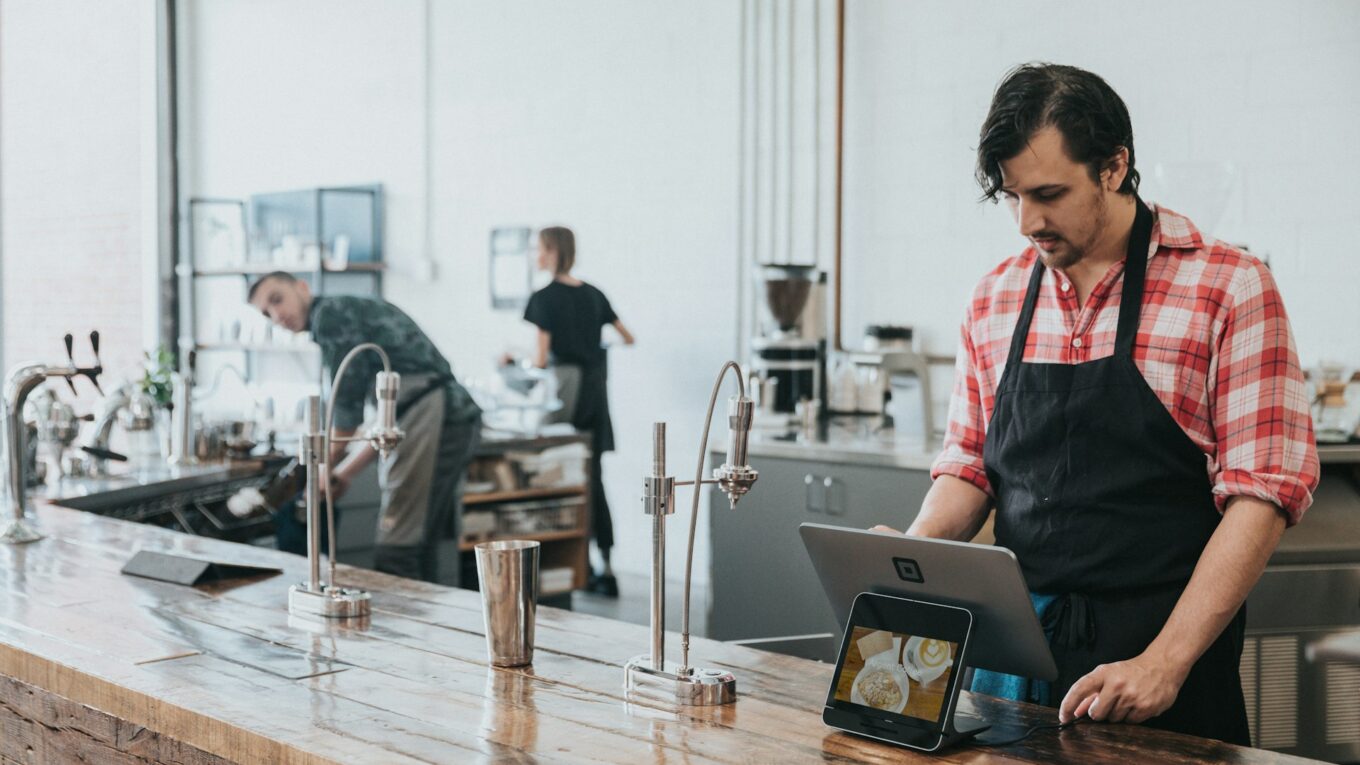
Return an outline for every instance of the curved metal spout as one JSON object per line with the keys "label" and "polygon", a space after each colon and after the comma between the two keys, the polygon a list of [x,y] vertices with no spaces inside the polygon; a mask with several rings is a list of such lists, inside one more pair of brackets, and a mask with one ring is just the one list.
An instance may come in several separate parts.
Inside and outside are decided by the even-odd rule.
{"label": "curved metal spout", "polygon": [[[689,668],[688,657],[690,637],[690,602],[693,554],[701,489],[704,483],[703,472],[712,418],[723,379],[729,370],[735,370],[739,389],[739,401],[746,400],[745,376],[739,364],[734,361],[728,361],[721,368],[714,383],[700,443],[698,464],[692,489],[693,497],[687,547],[683,600],[682,623],[682,658],[679,672],[684,675]],[[722,486],[727,493],[734,508],[738,498],[748,490],[750,484],[756,479],[752,470],[748,479],[738,480],[739,487]],[[729,454],[729,462],[737,458]],[[750,411],[748,407],[745,416],[749,418]],[[745,424],[749,429],[749,419]]]}
{"label": "curved metal spout", "polygon": [[[400,377],[391,370],[390,358],[383,348],[375,343],[366,342],[356,346],[347,353],[335,372],[325,406],[323,458],[327,468],[326,482],[334,468],[331,462],[335,394],[353,358],[362,352],[369,350],[376,352],[380,357],[385,371],[378,376],[376,395],[379,402],[379,424],[365,436],[385,456],[404,436],[395,425],[395,406]],[[335,583],[336,549],[336,527],[334,518],[333,495],[328,486],[325,497],[328,543],[328,573],[326,581],[331,585]]]}
{"label": "curved metal spout", "polygon": [[27,495],[24,472],[25,445],[24,440],[23,405],[29,394],[50,377],[70,378],[80,372],[74,365],[50,365],[31,363],[16,368],[9,375],[4,386],[5,448],[8,460],[9,521],[0,536],[0,542],[15,544],[36,541],[43,536],[26,523]]}

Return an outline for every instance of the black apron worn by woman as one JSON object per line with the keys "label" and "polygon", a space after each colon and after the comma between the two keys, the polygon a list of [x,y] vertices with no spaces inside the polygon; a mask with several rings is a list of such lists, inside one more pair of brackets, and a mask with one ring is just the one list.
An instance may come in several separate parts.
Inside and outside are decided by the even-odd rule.
{"label": "black apron worn by woman", "polygon": [[[1070,687],[1098,665],[1130,659],[1142,653],[1163,628],[1219,521],[1203,451],[1188,437],[1141,375],[1134,358],[1153,216],[1140,199],[1128,246],[1114,355],[1074,365],[1023,362],[1025,347],[1045,268],[1037,258],[1002,376],[984,447],[984,464],[996,497],[995,541],[1016,554],[1034,599],[1060,671],[1043,702],[1056,706]],[[1245,606],[1193,667],[1171,708],[1145,725],[1249,746],[1249,734],[1238,667],[1243,644]]]}
{"label": "black apron worn by woman", "polygon": [[582,282],[573,285],[555,281],[533,294],[524,317],[550,336],[550,366],[555,372],[561,386],[559,392],[566,406],[565,419],[580,431],[591,435],[590,494],[592,532],[606,570],[592,581],[591,588],[607,594],[617,594],[617,587],[608,568],[609,555],[614,543],[612,520],[602,480],[602,455],[614,449],[614,437],[607,390],[607,355],[601,344],[601,330],[605,325],[617,322],[618,318],[604,294],[592,285]]}

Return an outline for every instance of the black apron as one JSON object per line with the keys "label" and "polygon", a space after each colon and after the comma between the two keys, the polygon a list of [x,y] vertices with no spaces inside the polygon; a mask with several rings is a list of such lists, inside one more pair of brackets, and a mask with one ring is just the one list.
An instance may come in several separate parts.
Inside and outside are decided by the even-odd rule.
{"label": "black apron", "polygon": [[579,371],[579,381],[575,402],[570,402],[572,414],[569,422],[578,430],[591,433],[593,453],[598,455],[615,449],[614,436],[607,389],[607,357],[602,349],[600,361],[589,365],[558,365],[563,366],[575,366]]}
{"label": "black apron", "polygon": [[[1080,364],[1023,363],[1023,355],[1045,268],[1037,258],[999,387],[984,446],[984,465],[997,499],[995,542],[1015,552],[1031,592],[1059,596],[1041,615],[1060,671],[1049,702],[1056,704],[1078,679],[1100,664],[1135,658],[1149,645],[1166,623],[1218,521],[1204,453],[1185,433],[1140,374],[1133,357],[1143,293],[1152,223],[1152,214],[1139,199],[1127,253],[1114,355]],[[1245,616],[1243,608],[1193,668],[1171,709],[1146,725],[1250,745],[1239,671]]]}

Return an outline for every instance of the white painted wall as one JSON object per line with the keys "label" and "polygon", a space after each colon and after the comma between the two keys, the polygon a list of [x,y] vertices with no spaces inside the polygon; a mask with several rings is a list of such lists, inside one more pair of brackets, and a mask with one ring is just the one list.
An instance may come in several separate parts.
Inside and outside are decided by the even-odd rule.
{"label": "white painted wall", "polygon": [[[320,184],[382,181],[388,190],[389,298],[413,314],[465,376],[484,376],[506,343],[528,339],[517,315],[490,312],[486,286],[487,234],[495,225],[564,223],[578,230],[581,276],[602,286],[639,337],[639,346],[614,352],[612,385],[620,452],[607,461],[606,477],[619,533],[618,565],[645,571],[647,529],[635,502],[652,419],[670,420],[673,470],[688,473],[711,372],[736,348],[737,190],[742,83],[740,32],[773,29],[781,1],[436,3],[417,0],[299,0],[292,3],[187,1],[184,6],[187,193],[231,195]],[[1347,171],[1360,157],[1351,127],[1360,121],[1360,5],[1342,0],[1254,4],[1250,13],[1228,0],[1110,5],[1054,0],[976,4],[933,1],[854,0],[848,4],[846,196],[846,339],[857,339],[865,322],[916,324],[930,353],[952,353],[966,296],[982,273],[1023,246],[1004,207],[979,204],[972,174],[977,131],[998,78],[1015,63],[1044,58],[1098,71],[1122,94],[1132,112],[1146,197],[1188,214],[1212,233],[1268,255],[1287,299],[1305,365],[1324,355],[1360,362],[1360,261],[1348,252],[1360,238],[1360,188]],[[1224,199],[1204,190],[1215,161],[1235,166]],[[781,140],[775,125],[746,124],[749,141]],[[811,142],[806,131],[794,133],[796,167],[805,168]],[[745,253],[790,247],[776,226],[775,241],[745,243]],[[776,37],[761,69],[788,51]],[[936,388],[941,409],[950,386],[942,378]],[[797,21],[792,38],[805,39],[809,26]],[[701,545],[695,569],[706,570],[706,547]],[[434,279],[420,266],[433,258]]]}
{"label": "white painted wall", "polygon": [[[1311,366],[1323,355],[1360,364],[1360,260],[1352,254],[1360,240],[1360,189],[1347,172],[1360,158],[1353,126],[1360,123],[1360,4],[1340,0],[1240,4],[1227,0],[1193,2],[1093,3],[1064,0],[993,3],[856,0],[848,4],[846,203],[847,331],[857,337],[866,322],[893,320],[919,326],[932,353],[952,353],[967,296],[982,274],[1024,246],[1004,205],[980,204],[972,176],[978,132],[994,89],[1007,68],[1030,59],[1088,67],[1105,78],[1127,102],[1133,119],[1138,167],[1144,176],[1143,196],[1188,215],[1211,234],[1268,255],[1293,322],[1302,362]],[[1214,162],[1231,162],[1237,170],[1224,200],[1207,191]]]}
{"label": "white painted wall", "polygon": [[[321,184],[381,181],[388,192],[387,239],[391,264],[385,296],[415,317],[464,377],[490,375],[494,358],[511,343],[525,345],[530,335],[517,314],[490,311],[487,282],[488,234],[494,226],[567,224],[578,232],[578,274],[601,287],[638,338],[638,346],[612,352],[611,387],[618,452],[606,461],[606,479],[617,530],[616,567],[637,572],[647,571],[649,526],[636,498],[648,463],[652,420],[670,421],[671,466],[680,474],[693,469],[702,412],[713,375],[735,348],[736,190],[738,5],[720,0],[680,4],[624,1],[429,4],[418,2],[311,1],[283,4],[256,2],[187,2],[184,9],[186,193],[230,196]],[[422,272],[427,224],[435,278]],[[703,545],[694,561],[697,579],[706,580],[707,554]],[[682,558],[681,533],[672,532],[672,562]]]}

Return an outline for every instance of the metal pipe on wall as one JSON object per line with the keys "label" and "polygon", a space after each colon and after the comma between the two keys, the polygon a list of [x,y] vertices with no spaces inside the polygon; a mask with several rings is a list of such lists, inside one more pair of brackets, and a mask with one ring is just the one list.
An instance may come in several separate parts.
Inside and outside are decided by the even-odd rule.
{"label": "metal pipe on wall", "polygon": [[842,238],[843,216],[843,160],[844,138],[844,73],[845,51],[845,0],[837,0],[836,87],[834,226],[833,267],[834,278],[833,297],[833,348],[838,351],[844,350],[842,331],[842,271],[843,255]]}
{"label": "metal pipe on wall", "polygon": [[795,153],[794,140],[794,98],[796,78],[795,67],[795,17],[797,13],[798,3],[791,3],[788,10],[787,35],[786,41],[787,55],[786,100],[786,135],[785,158],[786,162],[785,191],[785,246],[783,251],[785,263],[796,263],[794,256],[793,218],[795,191],[794,157]]}

